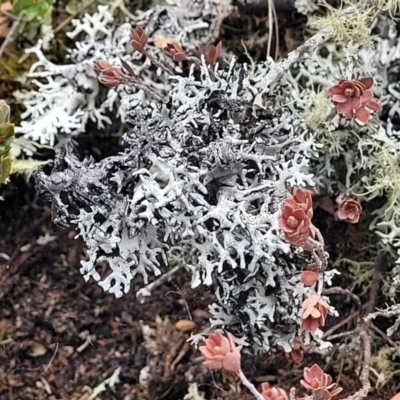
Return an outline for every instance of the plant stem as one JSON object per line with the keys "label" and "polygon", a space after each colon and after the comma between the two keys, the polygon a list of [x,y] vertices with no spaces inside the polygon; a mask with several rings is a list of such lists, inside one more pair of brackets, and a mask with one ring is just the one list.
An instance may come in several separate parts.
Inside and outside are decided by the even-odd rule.
{"label": "plant stem", "polygon": [[259,392],[257,390],[253,384],[248,380],[241,369],[237,372],[237,374],[241,381],[243,385],[247,387],[250,391],[256,398],[258,400],[265,400],[264,396]]}
{"label": "plant stem", "polygon": [[170,75],[174,75],[175,74],[173,70],[171,70],[168,66],[164,65],[156,60],[151,54],[151,53],[145,50],[144,54],[148,57],[153,65],[161,69],[165,72]]}
{"label": "plant stem", "polygon": [[25,13],[24,9],[14,21],[5,38],[0,48],[0,57],[1,57],[5,49],[12,39],[12,37],[16,31],[23,18],[25,14]]}

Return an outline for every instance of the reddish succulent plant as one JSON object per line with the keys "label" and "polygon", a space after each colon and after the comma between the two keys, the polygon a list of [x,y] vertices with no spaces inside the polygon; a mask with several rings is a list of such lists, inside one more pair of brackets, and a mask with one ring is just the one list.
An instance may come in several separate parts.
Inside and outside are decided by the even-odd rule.
{"label": "reddish succulent plant", "polygon": [[271,387],[269,383],[262,383],[261,385],[262,389],[262,393],[263,397],[267,400],[289,400],[289,398],[286,392],[282,389],[278,387]]}
{"label": "reddish succulent plant", "polygon": [[314,231],[311,222],[311,218],[313,214],[311,194],[310,192],[297,189],[292,199],[284,199],[284,206],[282,212],[282,216],[279,220],[279,224],[285,235],[285,237],[292,245],[302,245],[309,236],[314,237]]}
{"label": "reddish succulent plant", "polygon": [[349,198],[346,198],[341,201],[340,200],[338,212],[337,214],[339,219],[350,223],[356,223],[359,221],[360,215],[362,211],[362,207],[360,203],[357,201],[353,199]]}
{"label": "reddish succulent plant", "polygon": [[96,60],[98,61],[94,61],[94,70],[98,73],[100,73],[109,69],[111,69],[113,68],[111,64],[104,60]]}
{"label": "reddish succulent plant", "polygon": [[213,369],[224,369],[228,371],[237,372],[240,370],[240,353],[236,346],[230,333],[227,333],[225,337],[221,332],[216,332],[209,335],[205,342],[206,342],[206,346],[200,346],[199,349],[207,359],[203,364],[206,367]]}
{"label": "reddish succulent plant", "polygon": [[121,69],[111,66],[107,61],[103,60],[98,60],[94,62],[94,69],[98,74],[98,78],[99,82],[106,86],[110,88],[115,87],[119,85],[125,81],[125,75]]}
{"label": "reddish succulent plant", "polygon": [[124,77],[120,70],[114,69],[113,70],[107,71],[100,74],[98,78],[100,83],[110,88],[116,87],[117,86],[124,82]]}
{"label": "reddish succulent plant", "polygon": [[340,80],[338,83],[327,90],[328,95],[330,96],[335,105],[337,113],[344,115],[346,119],[351,119],[354,117],[362,123],[367,123],[370,118],[370,114],[367,109],[374,111],[380,111],[381,107],[373,98],[373,94],[371,88],[373,84],[373,79],[370,77],[365,77],[358,80]]}
{"label": "reddish succulent plant", "polygon": [[136,26],[138,27],[131,29],[131,35],[132,41],[131,39],[131,44],[133,48],[141,53],[144,53],[144,47],[147,43],[148,37],[145,31],[140,26]]}
{"label": "reddish succulent plant", "polygon": [[202,45],[199,46],[200,53],[205,56],[205,60],[209,65],[213,65],[216,62],[220,55],[222,47],[222,42],[220,41],[216,46],[212,45],[208,48],[207,49]]}
{"label": "reddish succulent plant", "polygon": [[301,318],[301,329],[307,331],[312,332],[316,331],[319,327],[324,326],[329,308],[329,304],[322,300],[317,294],[313,294],[304,301],[302,306],[303,308],[303,312]]}
{"label": "reddish succulent plant", "polygon": [[285,353],[286,358],[291,361],[292,361],[297,364],[299,364],[303,361],[304,353],[305,349],[302,341],[300,338],[296,338],[293,342],[291,346],[292,347],[292,351],[288,353]]}
{"label": "reddish succulent plant", "polygon": [[177,62],[187,60],[187,57],[184,51],[181,46],[177,43],[173,41],[168,41],[163,49],[164,53],[169,57],[173,59],[173,61]]}
{"label": "reddish succulent plant", "polygon": [[310,368],[306,367],[304,370],[304,380],[300,381],[301,385],[308,390],[311,391],[315,398],[319,400],[328,400],[330,399],[342,391],[342,388],[337,385],[336,383],[332,383],[332,377],[324,372],[316,363]]}

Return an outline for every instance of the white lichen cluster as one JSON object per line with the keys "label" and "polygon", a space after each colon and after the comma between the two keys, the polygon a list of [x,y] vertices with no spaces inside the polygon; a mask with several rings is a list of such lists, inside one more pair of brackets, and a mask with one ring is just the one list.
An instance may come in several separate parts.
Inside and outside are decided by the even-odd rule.
{"label": "white lichen cluster", "polygon": [[[85,130],[86,123],[90,120],[96,122],[99,129],[112,122],[110,116],[112,111],[113,118],[124,118],[118,105],[122,94],[132,93],[132,89],[118,88],[107,91],[99,84],[93,68],[94,61],[104,59],[114,66],[121,66],[120,58],[132,62],[132,68],[143,83],[160,91],[165,92],[169,90],[168,80],[157,69],[152,66],[149,59],[135,63],[142,55],[134,51],[130,44],[130,29],[137,25],[148,26],[150,44],[164,38],[173,38],[190,50],[198,47],[199,43],[206,43],[213,34],[218,16],[220,5],[225,2],[203,1],[183,2],[176,0],[165,6],[158,6],[146,12],[138,12],[133,21],[117,26],[108,6],[99,6],[97,12],[92,15],[86,13],[82,20],[73,20],[74,29],[66,35],[73,39],[83,35],[84,39],[76,42],[75,47],[70,52],[71,63],[66,65],[57,65],[49,61],[43,53],[46,48],[50,33],[46,27],[43,40],[38,41],[37,45],[26,51],[39,59],[31,67],[27,77],[37,86],[37,91],[17,91],[14,96],[25,105],[26,110],[21,116],[23,120],[20,126],[16,128],[16,132],[33,141],[53,146],[59,140],[79,134]],[[157,60],[161,56],[154,46],[150,51]],[[140,99],[144,94],[139,91],[136,95]]]}
{"label": "white lichen cluster", "polygon": [[[53,144],[60,134],[71,136],[83,131],[88,120],[96,121],[99,127],[109,122],[108,110],[114,109],[134,127],[124,135],[125,151],[97,162],[90,158],[80,161],[72,145],[58,150],[54,169],[50,176],[39,175],[38,191],[52,199],[52,215],[55,222],[63,226],[74,224],[87,246],[88,260],[83,262],[81,271],[86,280],[93,279],[106,290],[118,297],[129,292],[133,277],[141,275],[145,285],[149,278],[181,264],[191,273],[192,288],[202,284],[214,288],[215,301],[210,308],[212,326],[225,328],[247,338],[256,350],[267,351],[278,346],[288,351],[298,329],[301,303],[308,290],[298,279],[305,255],[293,251],[283,237],[279,227],[282,202],[296,186],[323,186],[332,193],[344,192],[355,185],[362,200],[385,195],[388,203],[378,211],[371,228],[380,233],[383,242],[399,248],[399,266],[392,270],[392,296],[400,282],[400,190],[399,165],[400,71],[400,44],[395,26],[388,17],[372,12],[368,1],[360,8],[350,4],[313,23],[320,31],[281,61],[239,65],[234,58],[211,67],[203,59],[192,64],[186,76],[179,64],[168,64],[174,74],[169,74],[156,64],[169,62],[155,44],[158,40],[172,37],[196,58],[198,45],[213,40],[221,22],[219,12],[230,12],[227,2],[177,0],[136,15],[133,25],[140,24],[149,35],[149,58],[134,52],[130,45],[130,24],[116,25],[107,7],[99,7],[98,13],[76,22],[70,37],[86,36],[71,53],[72,65],[56,66],[44,57],[40,43],[31,50],[39,59],[29,72],[32,78],[46,79],[47,83],[36,82],[38,91],[18,95],[28,109],[19,130],[32,140]],[[355,79],[373,75],[376,100],[385,107],[380,120],[377,115],[365,126],[338,116],[325,90],[342,79]],[[133,87],[123,86],[106,91],[98,84],[92,62],[102,58],[118,68],[121,64],[120,58],[129,63],[140,82],[159,94],[156,99]],[[381,32],[371,47],[371,26]],[[347,168],[344,176],[337,173],[338,162]]]}
{"label": "white lichen cluster", "polygon": [[318,9],[318,6],[316,1],[312,0],[295,0],[294,5],[298,12],[304,15],[310,15]]}
{"label": "white lichen cluster", "polygon": [[[134,128],[124,136],[126,149],[123,153],[106,158],[96,164],[90,157],[80,162],[71,143],[66,150],[58,150],[55,167],[51,175],[40,174],[38,181],[38,191],[52,198],[52,215],[55,222],[63,226],[73,223],[86,243],[89,259],[82,263],[81,272],[88,281],[91,277],[107,291],[119,297],[129,292],[132,279],[140,274],[146,284],[149,275],[157,276],[180,260],[192,275],[192,288],[202,284],[213,287],[216,302],[210,306],[212,326],[229,328],[240,336],[246,335],[256,350],[266,351],[279,345],[288,351],[297,331],[302,300],[309,290],[298,280],[303,258],[292,253],[279,228],[282,201],[295,186],[313,186],[310,161],[318,156],[318,147],[307,124],[308,92],[301,89],[289,71],[317,48],[331,33],[326,29],[279,62],[270,61],[249,66],[238,64],[234,58],[226,65],[207,66],[204,58],[193,64],[187,77],[179,74],[168,76],[165,71],[159,71],[158,82],[168,82],[168,90],[158,88],[162,101],[126,93],[122,101],[122,112]],[[108,263],[108,272],[104,275],[101,266]],[[141,27],[151,30],[144,21]]]}

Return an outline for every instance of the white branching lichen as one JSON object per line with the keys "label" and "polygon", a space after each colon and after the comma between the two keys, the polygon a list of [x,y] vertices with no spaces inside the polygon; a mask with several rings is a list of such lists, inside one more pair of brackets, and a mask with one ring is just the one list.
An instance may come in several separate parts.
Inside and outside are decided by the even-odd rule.
{"label": "white branching lichen", "polygon": [[[212,327],[224,327],[249,340],[255,350],[266,351],[279,346],[288,351],[297,331],[302,299],[308,291],[297,277],[305,256],[293,252],[281,234],[278,221],[283,200],[294,186],[313,186],[316,182],[333,192],[338,187],[343,191],[359,183],[359,195],[365,198],[385,195],[389,201],[376,215],[372,228],[380,232],[383,242],[400,248],[400,216],[398,166],[400,105],[399,70],[400,48],[395,25],[388,18],[375,23],[384,33],[372,50],[370,32],[374,17],[368,1],[361,8],[351,3],[314,23],[319,32],[282,60],[240,66],[233,57],[227,65],[207,66],[204,57],[191,64],[188,76],[183,75],[179,65],[166,60],[154,42],[171,36],[195,55],[198,44],[212,39],[219,28],[218,10],[229,13],[227,2],[174,0],[169,6],[158,6],[137,16],[136,23],[149,33],[149,58],[134,52],[130,45],[130,24],[115,26],[110,13],[102,6],[96,14],[76,23],[70,38],[82,33],[87,37],[70,53],[74,64],[56,67],[43,56],[40,44],[31,50],[39,59],[30,72],[32,78],[46,78],[48,83],[37,82],[38,92],[18,94],[28,109],[19,131],[38,142],[54,144],[59,134],[74,135],[82,131],[90,118],[100,127],[109,122],[107,110],[118,105],[118,111],[133,127],[124,137],[125,151],[97,162],[90,158],[80,160],[72,144],[58,150],[54,169],[50,175],[40,174],[37,185],[39,192],[51,199],[53,220],[62,226],[74,224],[87,246],[88,260],[82,262],[81,272],[86,280],[92,279],[118,298],[129,292],[133,278],[139,274],[144,280],[182,264],[192,275],[192,288],[202,284],[215,287],[215,301],[210,308]],[[342,79],[355,79],[374,75],[379,102],[387,107],[385,120],[376,116],[365,126],[338,116],[325,90]],[[119,68],[121,58],[131,64],[135,76],[142,84],[158,94],[150,99],[147,92],[124,85],[106,92],[100,87],[93,70],[93,61],[101,58]],[[393,271],[392,296],[400,282],[400,264]],[[340,176],[335,172],[338,159],[346,171]],[[341,43],[324,43],[333,38]],[[328,344],[318,339],[321,348]],[[168,68],[159,68],[162,60]],[[103,264],[109,265],[104,275]]]}
{"label": "white branching lichen", "polygon": [[[168,265],[173,268],[175,257],[168,258],[168,248],[179,246],[183,252],[180,257],[192,275],[192,286],[215,285],[216,303],[210,307],[213,326],[230,326],[250,338],[255,349],[265,351],[278,344],[288,349],[296,333],[302,298],[307,289],[293,278],[302,261],[290,253],[289,245],[282,237],[278,223],[282,200],[291,186],[313,186],[312,174],[308,173],[310,159],[317,157],[317,147],[307,127],[302,108],[295,107],[294,102],[304,103],[303,93],[293,81],[288,69],[304,58],[329,36],[328,31],[311,39],[280,63],[261,63],[251,72],[233,59],[227,69],[207,66],[203,57],[198,68],[193,64],[188,78],[177,75],[170,78],[170,90],[163,93],[164,101],[141,100],[135,95],[127,95],[122,102],[123,112],[134,128],[124,136],[127,147],[124,152],[96,163],[91,159],[79,160],[72,145],[58,151],[54,170],[50,176],[41,174],[38,180],[38,190],[52,198],[52,213],[54,221],[63,226],[74,223],[87,246],[89,259],[81,264],[85,279],[93,278],[106,290],[118,297],[129,292],[132,279],[139,273],[146,284],[149,275],[157,276]],[[109,273],[102,277],[99,266],[108,263]],[[273,96],[268,94],[268,89],[274,87]],[[287,331],[284,337],[281,331],[283,325]]]}

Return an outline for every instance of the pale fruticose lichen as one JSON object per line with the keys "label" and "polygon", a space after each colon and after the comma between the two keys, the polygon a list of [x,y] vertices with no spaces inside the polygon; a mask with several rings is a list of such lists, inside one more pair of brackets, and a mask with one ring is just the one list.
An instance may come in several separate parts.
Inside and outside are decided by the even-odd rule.
{"label": "pale fruticose lichen", "polygon": [[[342,191],[355,187],[354,193],[362,199],[369,201],[377,197],[383,197],[388,200],[383,206],[374,212],[375,217],[369,227],[380,236],[383,244],[392,246],[398,253],[397,265],[391,270],[392,282],[388,293],[393,299],[400,284],[400,170],[399,166],[400,146],[400,88],[399,84],[400,68],[400,45],[398,28],[389,16],[381,15],[369,23],[374,25],[375,33],[373,37],[374,47],[363,47],[358,43],[351,42],[343,47],[335,43],[327,43],[316,52],[305,62],[301,63],[295,75],[296,80],[304,80],[309,90],[311,109],[308,114],[307,123],[314,128],[316,141],[324,145],[313,169],[316,173],[314,180],[318,186],[323,186],[331,193]],[[379,116],[375,116],[368,124],[362,126],[354,121],[345,120],[337,115],[333,118],[326,103],[319,100],[325,90],[340,78],[349,79],[357,79],[366,76],[374,76],[374,94],[384,109]],[[337,171],[345,169],[344,179]]]}
{"label": "pale fruticose lichen", "polygon": [[294,2],[294,6],[297,10],[300,13],[304,15],[310,15],[315,12],[318,8],[317,2],[313,0],[295,0]]}
{"label": "pale fruticose lichen", "polygon": [[[82,20],[73,20],[74,29],[67,34],[72,40],[83,37],[70,52],[71,63],[66,65],[57,65],[49,61],[43,52],[47,47],[47,40],[41,40],[32,48],[26,51],[30,54],[35,54],[38,59],[31,67],[27,77],[38,87],[36,91],[17,91],[14,96],[25,105],[26,111],[21,115],[22,121],[16,132],[33,141],[53,146],[58,140],[76,135],[84,131],[87,122],[92,119],[99,129],[111,123],[110,111],[114,110],[116,117],[124,119],[123,111],[118,106],[122,94],[134,94],[137,91],[126,87],[105,91],[98,82],[93,67],[93,62],[99,59],[105,59],[116,67],[121,65],[120,58],[127,61],[141,60],[142,55],[134,51],[130,45],[130,30],[132,26],[141,25],[148,28],[150,44],[167,37],[172,37],[190,50],[198,47],[199,43],[207,43],[216,28],[221,6],[227,1],[185,1],[175,0],[164,6],[157,6],[145,12],[138,12],[133,21],[117,26],[108,6],[99,6],[97,12],[92,15],[86,13]],[[143,83],[165,93],[169,89],[168,79],[161,74],[159,69],[153,67],[148,57],[144,62],[132,63],[132,68]],[[156,59],[160,58],[160,52],[153,46],[149,51]],[[141,97],[142,93],[138,91],[135,96]]]}
{"label": "pale fruticose lichen", "polygon": [[[88,260],[83,262],[81,271],[86,280],[93,279],[107,291],[119,297],[129,292],[133,278],[140,274],[146,284],[149,276],[156,276],[180,263],[192,274],[192,288],[202,284],[215,288],[215,302],[210,307],[212,326],[226,328],[248,339],[256,350],[267,351],[279,345],[288,351],[297,331],[302,300],[309,290],[298,280],[305,254],[293,252],[280,231],[278,222],[282,201],[295,186],[314,186],[309,161],[318,157],[318,145],[306,121],[308,106],[308,92],[302,90],[289,71],[311,54],[333,33],[325,29],[279,62],[270,61],[249,66],[239,64],[234,57],[225,65],[208,66],[203,57],[191,66],[187,76],[177,73],[169,76],[163,71],[158,71],[158,81],[151,87],[160,93],[162,100],[147,98],[145,94],[130,93],[128,88],[118,89],[121,96],[121,112],[133,128],[123,136],[126,146],[123,152],[96,162],[90,157],[81,161],[73,144],[58,149],[54,168],[50,176],[40,172],[37,183],[38,191],[52,201],[52,218],[61,226],[75,224],[87,247]],[[151,25],[143,24],[143,29],[151,31]],[[107,274],[101,267],[108,264]],[[148,79],[144,74],[144,83],[149,84]]]}

